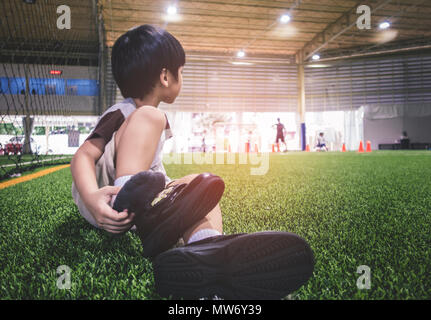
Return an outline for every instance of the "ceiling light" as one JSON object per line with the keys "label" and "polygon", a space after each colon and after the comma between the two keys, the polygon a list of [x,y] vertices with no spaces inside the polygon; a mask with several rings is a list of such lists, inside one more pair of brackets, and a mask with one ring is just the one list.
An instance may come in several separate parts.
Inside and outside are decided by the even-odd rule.
{"label": "ceiling light", "polygon": [[245,56],[245,52],[243,50],[239,50],[241,51],[238,51],[237,56],[239,58],[243,58]]}
{"label": "ceiling light", "polygon": [[305,65],[305,67],[310,68],[324,68],[331,67],[331,65],[325,64],[327,65],[323,64],[308,64],[310,65]]}
{"label": "ceiling light", "polygon": [[172,16],[177,14],[177,7],[175,6],[169,6],[167,10],[168,15]]}
{"label": "ceiling light", "polygon": [[231,61],[233,62],[229,62],[233,65],[242,65],[244,66],[253,65],[253,63],[247,62],[235,61]]}
{"label": "ceiling light", "polygon": [[280,22],[283,23],[288,23],[291,19],[289,15],[285,14],[280,17]]}
{"label": "ceiling light", "polygon": [[176,5],[171,5],[167,7],[165,14],[162,15],[162,18],[165,22],[170,23],[177,23],[183,20],[182,19],[182,18],[178,11],[178,9]]}
{"label": "ceiling light", "polygon": [[320,59],[320,55],[316,54],[315,53],[312,57],[312,60],[316,61]]}
{"label": "ceiling light", "polygon": [[379,28],[382,29],[388,29],[390,27],[390,23],[386,21],[381,23],[380,22]]}

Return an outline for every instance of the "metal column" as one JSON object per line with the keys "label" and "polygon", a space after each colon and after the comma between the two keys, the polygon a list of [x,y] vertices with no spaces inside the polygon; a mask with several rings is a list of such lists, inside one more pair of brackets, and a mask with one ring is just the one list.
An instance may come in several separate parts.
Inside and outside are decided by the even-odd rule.
{"label": "metal column", "polygon": [[305,101],[305,84],[304,59],[304,55],[302,50],[297,54],[298,76],[298,116],[300,131],[300,146],[302,151],[306,151],[306,133],[305,114],[306,110]]}

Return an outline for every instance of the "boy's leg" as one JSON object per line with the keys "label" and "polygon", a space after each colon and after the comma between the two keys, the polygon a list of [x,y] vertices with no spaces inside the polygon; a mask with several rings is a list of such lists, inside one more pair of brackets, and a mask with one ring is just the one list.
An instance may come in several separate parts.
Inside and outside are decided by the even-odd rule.
{"label": "boy's leg", "polygon": [[[217,204],[216,207],[209,212],[204,219],[201,220],[187,230],[183,236],[184,242],[188,243],[191,237],[198,232],[204,230],[212,230],[217,231],[218,235],[223,233],[222,221],[222,217],[221,210],[219,204]],[[193,179],[197,177],[197,174],[190,174],[192,175],[185,176],[170,183],[169,185],[175,185],[183,183],[190,183]],[[211,232],[208,233],[211,234]]]}

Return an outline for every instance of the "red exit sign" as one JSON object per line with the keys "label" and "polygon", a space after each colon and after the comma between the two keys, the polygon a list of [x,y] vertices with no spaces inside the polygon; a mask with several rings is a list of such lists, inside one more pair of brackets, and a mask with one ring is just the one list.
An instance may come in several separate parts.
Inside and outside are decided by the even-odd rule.
{"label": "red exit sign", "polygon": [[61,75],[62,73],[62,71],[60,70],[50,70],[50,74],[53,75]]}

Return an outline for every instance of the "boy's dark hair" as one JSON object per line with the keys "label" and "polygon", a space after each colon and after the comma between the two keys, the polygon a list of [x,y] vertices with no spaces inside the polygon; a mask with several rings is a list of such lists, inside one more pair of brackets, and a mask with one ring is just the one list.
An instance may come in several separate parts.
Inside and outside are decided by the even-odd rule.
{"label": "boy's dark hair", "polygon": [[111,63],[113,76],[124,98],[142,98],[152,91],[158,78],[163,68],[165,68],[173,74],[176,80],[178,80],[178,71],[180,67],[185,65],[185,53],[183,48],[177,39],[168,32],[162,29],[149,25],[142,25],[128,31],[117,39],[112,49]]}

